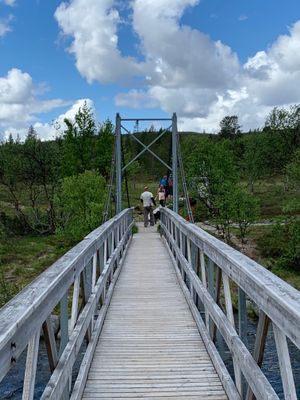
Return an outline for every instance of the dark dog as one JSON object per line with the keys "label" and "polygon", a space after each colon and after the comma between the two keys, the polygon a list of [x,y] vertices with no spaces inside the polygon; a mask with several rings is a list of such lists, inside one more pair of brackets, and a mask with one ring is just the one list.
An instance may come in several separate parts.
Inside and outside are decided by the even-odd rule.
{"label": "dark dog", "polygon": [[160,211],[159,207],[153,210],[154,220],[155,224],[157,223],[160,218]]}

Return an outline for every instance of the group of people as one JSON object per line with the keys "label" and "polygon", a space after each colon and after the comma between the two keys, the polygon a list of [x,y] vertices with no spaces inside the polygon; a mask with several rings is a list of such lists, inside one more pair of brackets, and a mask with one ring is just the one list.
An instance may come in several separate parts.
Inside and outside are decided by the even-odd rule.
{"label": "group of people", "polygon": [[169,177],[165,176],[160,179],[159,186],[157,192],[157,196],[154,198],[153,194],[149,191],[147,186],[144,187],[144,190],[140,197],[140,199],[143,205],[144,225],[147,228],[149,220],[149,214],[150,216],[150,225],[153,226],[156,221],[155,221],[159,216],[159,208],[153,210],[152,206],[156,206],[156,199],[158,198],[159,203],[161,207],[165,207],[167,198],[169,197],[171,198],[173,194],[173,182],[171,174]]}
{"label": "group of people", "polygon": [[169,177],[165,175],[164,177],[160,179],[158,191],[157,193],[160,204],[160,205],[164,207],[166,203],[167,197],[172,198],[173,192],[173,182],[172,175],[169,176]]}

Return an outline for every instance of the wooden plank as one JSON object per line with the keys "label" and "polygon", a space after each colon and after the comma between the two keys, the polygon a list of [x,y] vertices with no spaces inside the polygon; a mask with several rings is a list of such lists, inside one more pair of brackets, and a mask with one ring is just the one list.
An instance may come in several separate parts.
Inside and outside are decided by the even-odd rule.
{"label": "wooden plank", "polygon": [[44,323],[43,325],[43,329],[46,348],[49,362],[49,365],[51,373],[53,372],[57,364],[58,358],[56,343],[53,326],[51,318],[51,314]]}
{"label": "wooden plank", "polygon": [[72,370],[73,365],[79,352],[82,343],[91,320],[94,316],[95,309],[103,290],[106,280],[117,257],[118,253],[126,238],[125,235],[117,248],[113,253],[107,262],[104,270],[99,278],[95,287],[95,292],[91,294],[89,300],[80,314],[76,325],[71,335],[68,343],[64,351],[59,360],[57,367],[53,373],[42,395],[41,399],[59,399],[65,388]]}
{"label": "wooden plank", "polygon": [[[170,209],[163,208],[161,211],[162,218],[165,220],[173,219],[171,221],[211,259],[251,298],[290,339],[300,349],[300,310],[299,306],[300,300],[300,292],[254,261],[201,229],[194,224],[190,224]],[[161,224],[163,230],[165,224]]]}
{"label": "wooden plank", "polygon": [[285,399],[290,400],[297,400],[297,397],[291,364],[288,346],[286,337],[278,327],[273,322],[273,329],[275,340],[278,356],[280,369],[285,398]]}
{"label": "wooden plank", "polygon": [[211,338],[209,334],[208,327],[204,323],[199,313],[199,312],[191,298],[187,289],[182,280],[178,270],[175,269],[177,276],[183,292],[185,296],[191,310],[195,321],[205,345],[208,353],[215,367],[221,382],[228,396],[232,400],[239,400],[240,396],[233,382],[231,377],[226,368]]}
{"label": "wooden plank", "polygon": [[37,365],[38,354],[39,346],[40,332],[39,328],[28,344],[25,373],[24,380],[22,398],[22,400],[32,400],[34,395],[35,382]]}
{"label": "wooden plank", "polygon": [[78,275],[75,279],[74,283],[72,301],[71,317],[70,328],[70,334],[73,330],[77,320],[78,310],[79,299],[80,289],[80,275]]}
{"label": "wooden plank", "polygon": [[134,398],[169,397],[176,398],[190,396],[199,398],[226,399],[226,394],[215,368],[207,352],[183,294],[178,284],[175,272],[167,252],[154,228],[147,228],[134,236],[123,268],[115,288],[89,372],[86,386],[82,398]]}
{"label": "wooden plank", "polygon": [[124,253],[119,265],[119,270],[114,279],[113,283],[109,289],[107,296],[106,303],[102,307],[96,323],[94,331],[92,337],[81,364],[80,370],[76,379],[72,393],[71,400],[77,400],[81,399],[83,392],[85,383],[92,359],[101,330],[104,322],[104,318],[107,312],[108,307],[113,293],[114,288],[125,259],[131,239],[130,239]]}
{"label": "wooden plank", "polygon": [[[245,346],[232,325],[218,305],[214,301],[214,300],[206,288],[204,288],[201,282],[182,254],[179,249],[175,246],[175,250],[185,271],[193,280],[194,288],[201,300],[207,308],[210,315],[225,341],[231,353],[235,355],[237,361],[247,381],[257,398],[278,400],[278,396],[252,357],[249,351]],[[175,245],[173,241],[171,245]],[[169,235],[170,240],[172,240]]]}
{"label": "wooden plank", "polygon": [[[234,328],[235,327],[235,323],[234,319],[232,302],[231,295],[230,285],[228,276],[224,273],[223,272],[222,276],[224,292],[226,310],[227,318]],[[240,394],[242,394],[242,378],[240,369],[234,353],[232,353],[233,364],[234,368],[235,382],[237,387]]]}
{"label": "wooden plank", "polygon": [[102,243],[110,232],[119,222],[125,216],[130,215],[131,210],[125,210],[88,235],[77,245],[69,251],[36,279],[1,309],[0,316],[0,381],[11,367],[11,344],[14,343],[14,354],[17,359],[27,345],[30,339],[35,333],[37,326],[42,326],[43,323],[53,310],[61,298],[61,293],[65,293],[74,282],[74,277],[80,274],[84,267],[84,261],[92,257],[96,249],[100,247]]}
{"label": "wooden plank", "polygon": [[[260,368],[262,364],[265,346],[270,320],[266,315],[264,312],[260,311],[259,315],[259,319],[257,328],[254,348],[253,357],[254,359],[257,363]],[[252,400],[254,399],[254,395],[251,389],[248,387],[246,396],[246,400]]]}

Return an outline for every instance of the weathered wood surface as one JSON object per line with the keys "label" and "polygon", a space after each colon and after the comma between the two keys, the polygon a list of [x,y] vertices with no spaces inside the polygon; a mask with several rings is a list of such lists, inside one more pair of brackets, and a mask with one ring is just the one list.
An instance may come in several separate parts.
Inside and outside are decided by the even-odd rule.
{"label": "weathered wood surface", "polygon": [[[263,358],[265,337],[267,333],[267,328],[260,324],[257,332],[258,338],[253,357],[245,345],[246,296],[253,300],[260,310],[273,324],[282,382],[286,399],[296,399],[296,394],[292,368],[287,343],[288,336],[296,346],[300,348],[300,307],[300,292],[290,286],[258,264],[219,240],[213,237],[194,225],[190,224],[173,211],[163,208],[161,212],[161,232],[177,273],[181,275],[187,292],[186,297],[198,325],[198,320],[193,311],[195,302],[199,301],[205,311],[206,330],[212,335],[211,326],[216,326],[232,355],[235,374],[235,383],[240,393],[244,395],[249,384],[247,399],[254,397],[263,400],[278,400],[279,398],[273,387],[261,370],[260,366]],[[239,293],[239,332],[235,329],[232,310],[231,292],[230,281],[237,285]],[[195,262],[190,258],[189,249],[197,248],[195,260],[201,264],[201,277],[196,273]],[[225,305],[218,304],[217,294],[220,290],[220,271],[222,271],[223,291],[225,299]],[[181,231],[179,244],[177,231]],[[223,384],[230,398],[228,388]],[[189,298],[195,299],[191,305]],[[240,380],[240,369],[243,374]]]}
{"label": "weathered wood surface", "polygon": [[134,236],[126,261],[116,286],[90,369],[84,393],[83,399],[153,398],[158,399],[227,399],[226,394],[201,338],[196,325],[177,280],[170,258],[157,233],[155,228],[140,228],[138,234]]}
{"label": "weathered wood surface", "polygon": [[177,214],[166,208],[162,210],[162,214],[166,214],[165,218],[171,218],[174,225],[180,230],[182,235],[187,237],[217,265],[221,268],[223,272],[241,288],[256,304],[285,334],[300,349],[300,320],[299,316],[300,292],[273,274],[251,259],[196,226],[185,221]]}

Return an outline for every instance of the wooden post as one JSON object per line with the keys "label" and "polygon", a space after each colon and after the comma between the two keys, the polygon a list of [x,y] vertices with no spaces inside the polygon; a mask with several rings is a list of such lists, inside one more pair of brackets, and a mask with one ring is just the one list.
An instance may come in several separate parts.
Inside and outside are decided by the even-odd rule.
{"label": "wooden post", "polygon": [[50,315],[43,324],[43,329],[46,348],[48,357],[49,365],[51,373],[53,372],[57,364],[58,360],[57,349],[56,344],[53,327],[52,324],[51,315]]}
{"label": "wooden post", "polygon": [[38,329],[28,344],[25,373],[24,380],[22,398],[22,400],[32,400],[34,395],[35,382],[37,365],[38,354],[39,346],[40,333],[40,329]]}
{"label": "wooden post", "polygon": [[[214,278],[214,265],[213,261],[209,258],[208,259],[207,267],[208,283],[208,290],[210,294],[214,299],[215,297]],[[213,322],[211,318],[209,318],[209,323],[207,327],[209,331],[211,337],[212,339],[213,331]]]}
{"label": "wooden post", "polygon": [[297,400],[297,396],[295,386],[291,364],[289,352],[286,336],[283,333],[277,326],[273,321],[273,329],[277,351],[281,375],[285,399],[292,400]]}

